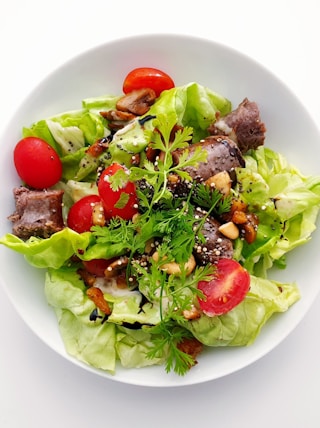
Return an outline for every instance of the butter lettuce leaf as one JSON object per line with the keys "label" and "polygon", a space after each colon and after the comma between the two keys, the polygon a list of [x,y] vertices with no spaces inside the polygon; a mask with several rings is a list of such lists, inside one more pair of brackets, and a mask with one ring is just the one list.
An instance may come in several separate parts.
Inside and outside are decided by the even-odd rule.
{"label": "butter lettuce leaf", "polygon": [[144,126],[140,125],[139,120],[133,120],[121,129],[117,131],[114,135],[112,140],[109,145],[109,152],[114,162],[126,165],[128,167],[130,167],[132,163],[132,158],[139,153],[143,152],[147,146],[150,141],[150,139],[144,131]]}
{"label": "butter lettuce leaf", "polygon": [[[159,311],[145,306],[141,310],[138,293],[129,291],[113,295],[109,291],[103,294],[114,312],[105,322],[101,322],[103,314],[97,319],[93,320],[90,315],[95,309],[95,304],[86,296],[86,288],[74,268],[65,267],[58,270],[48,269],[45,284],[45,292],[48,303],[53,307],[56,313],[60,330],[67,352],[83,362],[103,370],[114,372],[116,363],[119,359],[122,366],[127,368],[140,367],[157,364],[163,364],[167,350],[163,348],[163,353],[153,358],[149,358],[153,345],[153,337],[146,324],[138,329],[133,328],[136,322],[160,322]],[[227,314],[217,317],[209,317],[203,314],[199,320],[180,322],[183,327],[187,329],[199,340],[206,345],[214,347],[229,346],[243,346],[252,344],[270,317],[277,312],[284,312],[301,297],[296,284],[281,284],[275,281],[252,277],[250,291],[243,302]]]}
{"label": "butter lettuce leaf", "polygon": [[[98,167],[97,159],[86,155],[86,151],[90,145],[94,144],[98,140],[110,135],[106,120],[97,111],[89,109],[90,103],[88,103],[88,107],[81,109],[67,112],[36,122],[29,127],[23,127],[23,137],[31,136],[40,138],[44,140],[54,148],[60,156],[63,166],[63,180],[73,179],[82,180],[87,177],[92,173],[96,173],[97,165]],[[87,104],[83,103],[84,107]]]}
{"label": "butter lettuce leaf", "polygon": [[[163,356],[150,359],[147,355],[152,347],[152,336],[147,330],[134,328],[135,322],[159,322],[159,310],[148,303],[141,307],[141,297],[138,292],[124,292],[113,296],[110,292],[103,294],[113,309],[112,315],[102,323],[103,313],[96,320],[91,317],[92,312],[96,309],[95,305],[86,294],[86,287],[74,268],[65,267],[57,270],[48,268],[45,283],[45,293],[47,301],[54,309],[58,320],[60,332],[67,352],[79,360],[97,368],[114,373],[117,359],[123,367],[141,367],[163,363],[165,352]],[[127,326],[132,324],[133,328],[122,326],[124,322]]]}
{"label": "butter lettuce leaf", "polygon": [[275,265],[282,268],[286,267],[285,258],[286,254],[295,248],[308,242],[311,238],[311,234],[316,228],[316,224],[320,207],[320,176],[305,177],[280,154],[266,147],[260,147],[245,156],[246,168],[237,168],[237,177],[242,198],[259,217],[259,223],[257,231],[257,238],[254,243],[248,244],[244,241],[236,243],[237,258],[240,259],[249,272],[257,276],[266,277],[268,269]]}
{"label": "butter lettuce leaf", "polygon": [[0,243],[13,250],[24,255],[29,264],[38,268],[53,268],[57,269],[64,265],[74,254],[83,253],[89,245],[91,238],[90,232],[79,234],[68,228],[64,228],[64,229],[56,233],[45,239],[43,238],[32,237],[25,241],[12,234],[9,233],[0,238]]}
{"label": "butter lettuce leaf", "polygon": [[166,353],[166,349],[163,350],[163,355],[151,358],[150,357],[150,350],[152,350],[154,345],[152,339],[152,335],[145,329],[135,330],[123,327],[119,327],[116,337],[116,348],[118,356],[122,366],[126,368],[137,368],[155,365],[159,365],[165,363]]}
{"label": "butter lettuce leaf", "polygon": [[45,281],[45,293],[48,303],[54,308],[57,318],[61,335],[67,352],[79,360],[90,365],[113,373],[115,371],[116,357],[115,343],[116,339],[116,326],[113,324],[90,321],[90,315],[95,308],[94,303],[86,296],[84,283],[73,269],[67,269],[56,270],[48,269]]}
{"label": "butter lettuce leaf", "polygon": [[207,127],[216,120],[216,113],[219,112],[222,117],[231,111],[231,103],[228,99],[197,83],[192,82],[185,85],[176,87],[170,90],[162,92],[160,96],[149,110],[147,115],[157,115],[162,114],[174,117],[176,123],[183,126],[188,126],[193,128],[193,141],[197,142],[208,135]]}
{"label": "butter lettuce leaf", "polygon": [[251,276],[251,283],[250,290],[244,300],[237,306],[226,314],[219,316],[210,317],[203,315],[197,320],[182,323],[183,327],[189,330],[199,341],[208,346],[244,346],[252,344],[259,334],[262,328],[273,314],[280,312],[285,312],[293,304],[300,299],[300,293],[296,283],[281,283],[274,281]]}
{"label": "butter lettuce leaf", "polygon": [[84,146],[92,144],[98,139],[110,134],[110,131],[107,129],[105,121],[102,116],[86,109],[71,111],[36,122],[29,127],[23,129],[23,137],[32,136],[42,138],[55,148],[61,157],[75,151]]}
{"label": "butter lettuce leaf", "polygon": [[95,97],[91,97],[83,99],[82,101],[82,105],[83,109],[90,111],[92,113],[96,114],[100,114],[100,112],[107,111],[111,110],[116,108],[116,104],[117,102],[121,97],[122,96],[117,96],[110,94],[106,94],[108,95],[103,95]]}

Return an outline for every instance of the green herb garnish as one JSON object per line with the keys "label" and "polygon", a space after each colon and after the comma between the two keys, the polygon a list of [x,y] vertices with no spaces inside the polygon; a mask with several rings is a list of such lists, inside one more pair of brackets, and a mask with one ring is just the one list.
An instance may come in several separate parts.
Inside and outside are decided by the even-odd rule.
{"label": "green herb garnish", "polygon": [[[148,353],[149,358],[166,355],[166,372],[171,370],[183,376],[195,362],[192,357],[177,347],[182,340],[193,336],[182,325],[185,320],[183,312],[191,309],[197,297],[202,294],[197,287],[199,281],[208,279],[215,269],[211,266],[196,267],[188,276],[184,265],[191,257],[194,249],[196,233],[201,237],[201,228],[209,212],[221,213],[230,208],[230,200],[219,192],[204,185],[194,183],[185,168],[198,166],[199,162],[205,162],[208,154],[199,147],[190,153],[188,149],[192,134],[192,128],[186,127],[173,133],[176,124],[174,119],[166,116],[159,116],[153,121],[154,129],[150,134],[151,148],[161,151],[161,156],[154,164],[146,159],[140,167],[132,167],[129,175],[117,172],[112,178],[112,185],[115,190],[123,185],[123,181],[143,181],[147,186],[137,188],[139,200],[140,212],[134,222],[113,218],[107,228],[94,227],[93,231],[98,245],[103,244],[104,248],[111,246],[119,248],[128,256],[127,278],[132,277],[136,280],[139,290],[148,300],[159,304],[160,323],[147,329],[152,334],[154,347]],[[188,194],[185,198],[174,197],[169,185],[169,178],[171,174],[178,176],[180,180],[187,183]],[[157,261],[150,257],[147,266],[139,262],[139,255],[144,254],[147,241],[153,240],[158,256]],[[179,265],[180,273],[176,275],[167,273],[162,267],[167,262],[173,262]],[[196,218],[194,204],[198,204],[207,210],[207,214],[200,220]],[[173,151],[182,149],[176,164],[173,159]]]}
{"label": "green herb garnish", "polygon": [[[192,135],[192,127],[186,127],[181,130],[176,131],[173,140],[171,139],[173,129],[175,125],[175,119],[160,114],[154,121],[155,130],[151,132],[150,138],[151,144],[151,148],[162,151],[162,157],[155,163],[145,160],[142,167],[135,167],[131,168],[130,180],[135,181],[143,179],[153,188],[153,195],[151,200],[148,205],[150,210],[156,204],[160,202],[164,199],[172,199],[172,194],[168,189],[168,178],[170,174],[177,174],[181,179],[192,182],[190,175],[183,169],[189,166],[196,167],[201,162],[205,162],[208,154],[199,147],[189,157],[189,152],[187,148]],[[174,164],[172,153],[179,149],[186,149],[182,153],[177,164]]]}

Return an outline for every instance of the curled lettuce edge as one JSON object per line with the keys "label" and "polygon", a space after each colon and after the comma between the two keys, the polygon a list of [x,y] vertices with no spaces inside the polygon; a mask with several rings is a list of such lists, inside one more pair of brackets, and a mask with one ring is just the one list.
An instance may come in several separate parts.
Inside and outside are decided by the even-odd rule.
{"label": "curled lettuce edge", "polygon": [[[119,297],[104,292],[104,297],[113,308],[115,315],[102,323],[102,314],[98,320],[90,320],[90,315],[95,308],[94,303],[86,296],[86,288],[74,269],[66,268],[59,269],[48,269],[45,282],[45,294],[48,302],[54,309],[58,318],[59,326],[67,352],[82,361],[99,369],[114,373],[118,361],[125,368],[142,367],[163,363],[166,357],[166,349],[162,350],[164,354],[151,359],[147,355],[152,348],[152,337],[147,326],[137,330],[122,326],[123,323],[129,324],[150,322],[155,324],[160,321],[159,309],[147,304],[140,310],[138,293],[133,291]],[[235,346],[244,346],[251,345],[259,334],[262,328],[273,314],[284,312],[300,298],[299,288],[294,284],[282,284],[278,282],[251,276],[251,285],[250,290],[243,302],[226,314],[220,316],[210,317],[203,315],[198,320],[182,322],[181,326],[189,330],[200,342],[210,347]]]}

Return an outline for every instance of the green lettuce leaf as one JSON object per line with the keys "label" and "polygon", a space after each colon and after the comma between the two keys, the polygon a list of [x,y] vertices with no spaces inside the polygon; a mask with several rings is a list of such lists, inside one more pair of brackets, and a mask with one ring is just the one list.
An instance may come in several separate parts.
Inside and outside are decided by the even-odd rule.
{"label": "green lettuce leaf", "polygon": [[231,111],[231,102],[222,96],[195,82],[192,82],[186,85],[177,87],[167,91],[163,91],[160,96],[148,112],[148,115],[154,115],[163,114],[168,116],[173,115],[175,119],[175,123],[185,126],[193,127],[193,141],[197,142],[208,135],[207,127],[216,120],[216,113],[219,111],[222,117]]}
{"label": "green lettuce leaf", "polygon": [[257,238],[254,243],[248,245],[245,241],[237,242],[236,247],[237,257],[253,275],[266,277],[268,271],[275,263],[279,267],[285,267],[285,255],[295,248],[308,242],[311,238],[311,234],[315,229],[320,206],[320,177],[305,177],[296,168],[289,164],[283,156],[265,147],[261,147],[245,156],[246,168],[237,168],[237,177],[240,184],[242,198],[259,217],[259,223],[257,231]]}
{"label": "green lettuce leaf", "polygon": [[109,323],[105,323],[90,321],[90,315],[95,308],[94,303],[86,296],[84,284],[74,270],[67,269],[57,270],[48,269],[45,282],[45,293],[48,303],[54,307],[58,322],[61,335],[67,352],[79,360],[95,367],[114,373],[116,361],[116,325]]}
{"label": "green lettuce leaf", "polygon": [[159,365],[164,363],[166,354],[165,349],[162,356],[151,358],[148,356],[153,347],[152,335],[147,332],[146,329],[134,330],[122,327],[118,327],[118,332],[116,336],[116,348],[118,356],[122,366],[126,368],[137,368],[155,365]]}
{"label": "green lettuce leaf", "polygon": [[[105,322],[101,322],[103,314],[96,320],[90,320],[90,314],[96,309],[94,303],[86,296],[86,288],[74,269],[65,267],[58,270],[49,269],[46,277],[45,292],[48,303],[54,308],[59,322],[59,326],[67,351],[78,359],[98,368],[113,372],[118,358],[124,367],[142,367],[155,364],[162,364],[166,356],[165,348],[162,355],[150,359],[148,355],[153,345],[152,336],[148,331],[148,325],[140,329],[128,328],[129,324],[147,321],[156,323],[160,321],[158,308],[151,317],[145,304],[139,311],[140,300],[136,298],[139,292],[124,291],[112,293],[109,288],[104,295],[113,312]],[[267,321],[274,313],[285,311],[301,297],[295,284],[283,284],[273,281],[252,277],[250,291],[243,302],[227,314],[217,317],[208,317],[204,315],[198,320],[182,322],[183,327],[189,329],[196,338],[208,346],[242,346],[251,344]],[[146,311],[142,318],[139,313]]]}
{"label": "green lettuce leaf", "polygon": [[54,139],[45,120],[40,120],[32,125],[29,129],[29,127],[24,127],[22,131],[23,138],[27,137],[31,136],[40,138],[44,140],[50,145],[60,154],[60,150],[59,145]]}
{"label": "green lettuce leaf", "polygon": [[137,330],[121,326],[121,323],[133,324],[138,321],[159,322],[159,311],[148,303],[140,307],[141,296],[137,298],[139,293],[127,291],[117,292],[113,296],[110,292],[104,294],[105,298],[110,304],[112,308],[112,314],[106,321],[102,322],[103,314],[99,313],[99,318],[93,320],[90,316],[96,308],[93,302],[87,297],[85,285],[73,268],[64,267],[58,270],[48,269],[45,282],[45,293],[48,303],[54,308],[59,324],[60,330],[67,352],[78,359],[90,365],[114,373],[116,361],[119,359],[123,367],[142,367],[150,365],[163,363],[163,357],[150,358],[146,356],[152,347],[152,336],[144,329]]}
{"label": "green lettuce leaf", "polygon": [[210,317],[203,315],[197,320],[182,323],[183,326],[190,331],[201,342],[209,346],[243,346],[252,344],[260,332],[262,328],[273,314],[279,312],[284,312],[301,297],[297,285],[293,283],[281,284],[275,281],[255,277],[251,275],[251,283],[250,290],[244,300],[237,306],[225,315]]}
{"label": "green lettuce leaf", "polygon": [[132,157],[137,154],[143,152],[149,142],[149,139],[147,135],[144,131],[144,126],[140,126],[139,120],[134,120],[123,128],[117,131],[114,135],[112,140],[109,145],[109,152],[111,156],[113,161],[130,167],[132,163]]}
{"label": "green lettuce leaf", "polygon": [[52,135],[55,140],[59,145],[62,153],[64,155],[69,153],[73,153],[77,151],[85,145],[85,139],[84,134],[80,127],[75,125],[63,126],[59,121],[55,120],[51,120],[47,119],[46,123]]}
{"label": "green lettuce leaf", "polygon": [[92,113],[96,114],[100,114],[100,112],[107,111],[111,110],[116,108],[116,105],[117,101],[122,97],[120,96],[115,96],[111,94],[112,95],[104,95],[96,97],[92,97],[84,99],[82,102],[82,107],[86,110],[90,111]]}
{"label": "green lettuce leaf", "polygon": [[98,195],[98,188],[96,182],[88,182],[82,181],[82,182],[74,180],[69,180],[65,183],[58,183],[58,187],[64,189],[64,197],[67,196],[71,200],[70,205],[76,202],[80,199],[86,196],[93,195]]}
{"label": "green lettuce leaf", "polygon": [[105,298],[107,301],[112,303],[112,312],[107,321],[119,324],[125,323],[132,324],[138,323],[142,325],[147,324],[153,325],[160,322],[160,312],[158,304],[154,304],[149,302],[142,304],[142,295],[137,291],[132,291],[125,295],[113,297],[112,295],[105,293]]}
{"label": "green lettuce leaf", "polygon": [[104,119],[99,113],[85,109],[67,112],[47,119],[41,120],[35,123],[29,128],[25,127],[23,130],[23,137],[32,136],[43,139],[55,149],[61,158],[63,166],[63,174],[62,178],[65,180],[73,179],[82,180],[95,173],[98,165],[98,160],[90,156],[86,155],[87,148],[98,140],[111,134]]}
{"label": "green lettuce leaf", "polygon": [[33,266],[39,268],[53,268],[57,269],[64,265],[74,254],[83,253],[89,245],[91,237],[91,233],[89,232],[79,234],[68,228],[65,228],[46,239],[34,237],[29,238],[26,242],[12,234],[7,234],[0,238],[0,243],[13,250],[24,255],[25,259]]}
{"label": "green lettuce leaf", "polygon": [[101,115],[82,109],[68,112],[36,122],[29,128],[25,127],[23,130],[23,137],[32,136],[42,138],[54,147],[61,156],[74,152],[85,145],[93,144],[96,140],[110,134],[110,132],[105,125],[105,121]]}
{"label": "green lettuce leaf", "polygon": [[87,146],[85,146],[73,153],[68,154],[61,158],[62,163],[63,167],[63,172],[62,177],[64,181],[73,180],[81,181],[83,180],[90,181],[94,181],[96,177],[96,172],[99,165],[99,158],[96,158],[87,154]]}

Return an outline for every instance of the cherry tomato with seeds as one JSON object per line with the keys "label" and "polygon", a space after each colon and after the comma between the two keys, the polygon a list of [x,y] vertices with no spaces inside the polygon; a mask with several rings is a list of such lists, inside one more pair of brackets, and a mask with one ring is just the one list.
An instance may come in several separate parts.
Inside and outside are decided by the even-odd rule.
{"label": "cherry tomato with seeds", "polygon": [[217,269],[214,273],[212,279],[208,281],[200,281],[198,284],[198,289],[201,290],[206,299],[198,298],[200,307],[206,315],[211,316],[221,315],[228,312],[240,303],[242,302],[250,288],[250,276],[246,269],[233,259],[222,258],[217,261]]}
{"label": "cherry tomato with seeds", "polygon": [[157,98],[161,93],[162,91],[170,89],[176,86],[175,85],[174,82],[170,76],[164,72],[158,69],[149,67],[139,67],[141,68],[136,68],[130,71],[124,80],[123,85],[123,92],[126,94],[138,89],[147,88],[153,89],[155,91]]}
{"label": "cherry tomato with seeds", "polygon": [[125,220],[130,220],[138,211],[138,201],[135,184],[127,179],[129,172],[127,168],[117,163],[113,163],[102,172],[98,182],[98,190],[105,212],[106,220],[117,216]]}
{"label": "cherry tomato with seeds", "polygon": [[43,189],[48,188],[56,184],[60,179],[62,175],[62,163],[56,151],[45,141],[36,137],[27,137],[22,139],[16,144],[13,155],[14,159],[14,164],[17,172],[22,181],[32,188],[37,189]]}
{"label": "cherry tomato with seeds", "polygon": [[72,205],[69,211],[67,218],[67,223],[68,227],[77,232],[81,233],[89,231],[94,224],[93,219],[93,211],[96,204],[101,204],[101,198],[97,195],[89,195],[80,199]]}

